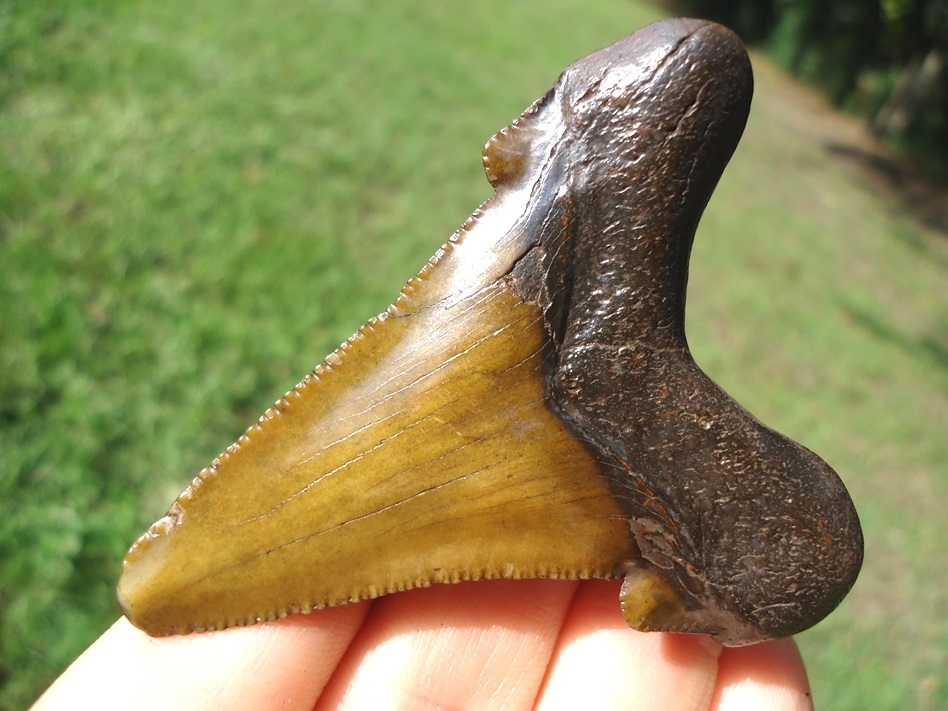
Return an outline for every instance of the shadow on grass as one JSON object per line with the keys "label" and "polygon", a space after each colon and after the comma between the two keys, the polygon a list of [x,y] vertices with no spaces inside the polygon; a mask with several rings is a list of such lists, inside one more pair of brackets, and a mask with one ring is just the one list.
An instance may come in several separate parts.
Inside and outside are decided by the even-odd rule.
{"label": "shadow on grass", "polygon": [[[853,165],[867,177],[873,188],[897,199],[904,211],[948,239],[948,185],[929,174],[909,160],[897,156],[884,154],[852,144],[830,141],[825,144],[826,150],[831,154]],[[924,247],[922,243],[910,245],[916,248]]]}
{"label": "shadow on grass", "polygon": [[913,358],[922,359],[938,367],[948,369],[948,329],[937,328],[932,332],[914,335],[900,331],[897,327],[885,322],[876,315],[861,307],[844,299],[840,299],[840,308],[853,322],[881,342],[895,346]]}

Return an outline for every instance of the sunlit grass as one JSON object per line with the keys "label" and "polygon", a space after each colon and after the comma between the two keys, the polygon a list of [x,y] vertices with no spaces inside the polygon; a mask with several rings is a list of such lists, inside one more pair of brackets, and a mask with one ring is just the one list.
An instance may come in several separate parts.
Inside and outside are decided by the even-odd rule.
{"label": "sunlit grass", "polygon": [[[472,7],[433,3],[165,2],[83,2],[48,10],[25,1],[0,12],[0,499],[0,708],[21,708],[118,614],[113,589],[124,549],[196,472],[358,325],[387,306],[401,286],[489,192],[479,161],[480,145],[549,86],[566,63],[657,17],[653,8],[622,2],[479,3]],[[860,185],[825,153],[783,125],[768,104],[764,85],[745,140],[709,209],[695,245],[688,333],[699,362],[762,419],[813,447],[837,467],[851,488],[867,527],[867,566],[853,594],[837,614],[801,640],[824,708],[935,708],[945,700],[946,600],[942,587],[945,481],[946,362],[946,244]]]}

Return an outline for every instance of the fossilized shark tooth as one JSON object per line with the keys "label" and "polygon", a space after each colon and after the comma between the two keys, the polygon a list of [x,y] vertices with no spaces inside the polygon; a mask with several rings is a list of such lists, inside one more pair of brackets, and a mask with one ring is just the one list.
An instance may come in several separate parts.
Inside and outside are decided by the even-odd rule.
{"label": "fossilized shark tooth", "polygon": [[282,399],[204,471],[129,551],[119,585],[120,604],[131,622],[153,635],[220,629],[441,582],[490,578],[624,576],[620,603],[628,623],[638,629],[707,633],[729,645],[794,634],[828,615],[850,589],[862,562],[862,536],[852,501],[836,474],[815,454],[760,424],[704,375],[690,357],[683,328],[689,250],[700,215],[743,131],[753,90],[749,61],[738,39],[722,27],[698,20],[659,22],[568,67],[550,91],[485,146],[484,164],[495,193],[445,244],[383,314],[371,320]]}

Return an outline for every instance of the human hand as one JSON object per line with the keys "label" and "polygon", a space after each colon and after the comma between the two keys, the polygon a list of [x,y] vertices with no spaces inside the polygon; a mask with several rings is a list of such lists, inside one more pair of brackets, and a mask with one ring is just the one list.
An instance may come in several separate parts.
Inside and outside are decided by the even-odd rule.
{"label": "human hand", "polygon": [[673,710],[812,709],[805,670],[793,640],[780,640],[742,648],[724,648],[709,637],[636,632],[627,626],[619,610],[617,581],[498,580],[435,586],[382,597],[376,601],[333,608],[269,623],[222,632],[153,639],[120,619],[60,677],[34,707],[34,711],[82,708],[113,709],[220,709],[239,710],[364,708],[379,709],[614,709],[625,708]]}

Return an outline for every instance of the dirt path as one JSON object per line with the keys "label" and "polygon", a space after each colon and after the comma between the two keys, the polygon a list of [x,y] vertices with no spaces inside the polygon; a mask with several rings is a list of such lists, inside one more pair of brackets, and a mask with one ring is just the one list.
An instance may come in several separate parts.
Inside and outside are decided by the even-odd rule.
{"label": "dirt path", "polygon": [[767,108],[769,114],[802,136],[807,137],[840,159],[856,177],[884,198],[898,200],[902,209],[930,229],[937,230],[948,240],[948,185],[935,180],[910,160],[900,155],[872,134],[862,119],[842,112],[831,104],[819,91],[795,80],[776,67],[771,60],[759,53],[752,54],[760,89],[754,98]]}

